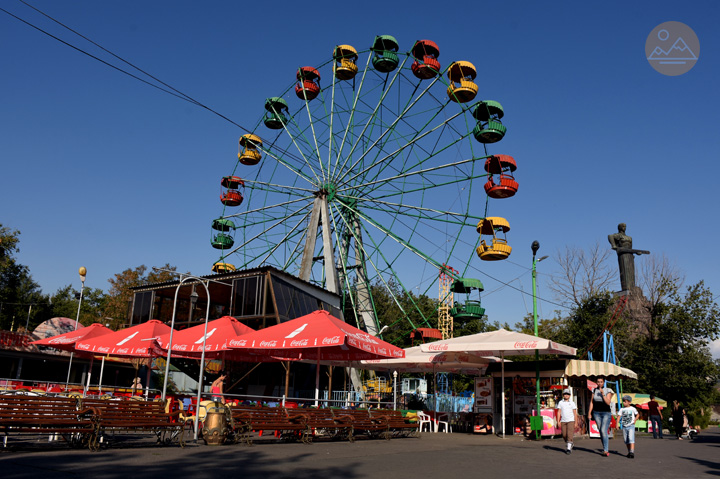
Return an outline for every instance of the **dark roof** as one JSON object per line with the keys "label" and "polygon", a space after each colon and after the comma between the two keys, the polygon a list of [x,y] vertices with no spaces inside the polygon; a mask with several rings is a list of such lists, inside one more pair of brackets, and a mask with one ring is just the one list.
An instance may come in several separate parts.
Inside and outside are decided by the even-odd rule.
{"label": "dark roof", "polygon": [[[272,266],[262,266],[260,267],[223,273],[212,274],[198,277],[207,280],[222,282],[269,272],[274,275],[294,280],[321,291],[339,296],[337,293],[333,293],[313,283],[304,280]],[[180,279],[156,283],[147,283],[142,285],[129,288],[132,291],[148,291],[168,288],[179,285]],[[194,283],[194,281],[189,281],[185,283],[189,285]],[[178,271],[178,275],[183,274]]]}

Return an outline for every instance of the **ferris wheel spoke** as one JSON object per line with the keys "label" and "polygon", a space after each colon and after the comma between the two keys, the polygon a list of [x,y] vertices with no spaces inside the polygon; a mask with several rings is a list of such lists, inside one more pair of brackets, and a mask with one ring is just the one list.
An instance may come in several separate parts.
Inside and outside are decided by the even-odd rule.
{"label": "ferris wheel spoke", "polygon": [[[349,160],[351,159],[354,152],[363,140],[368,129],[375,119],[378,112],[381,108],[383,104],[383,101],[391,90],[392,87],[400,76],[404,65],[409,60],[407,56],[403,61],[402,65],[397,69],[389,85],[385,87],[373,111],[369,116],[363,128],[352,145],[339,170],[345,170]],[[354,168],[354,165],[350,167],[350,169]]]}
{"label": "ferris wheel spoke", "polygon": [[[423,169],[421,170],[407,171],[400,174],[381,179],[358,184],[352,187],[338,188],[336,192],[341,193],[355,189],[361,190],[365,190],[371,187],[375,188],[383,186],[385,184],[392,183],[396,181],[410,178],[418,175],[424,178],[425,174],[441,171],[447,169],[453,170],[463,165],[487,158],[485,157],[472,158],[455,162]],[[471,180],[482,177],[487,177],[487,173],[475,175],[470,174],[462,178],[465,180]],[[455,176],[453,181],[457,182],[457,176]],[[442,185],[450,184],[451,182],[439,184]],[[433,184],[431,187],[437,185]]]}
{"label": "ferris wheel spoke", "polygon": [[[325,182],[326,180],[326,173],[323,164],[319,146],[317,140],[317,135],[315,131],[315,125],[313,120],[313,116],[310,109],[310,101],[307,99],[305,99],[305,106],[311,131],[311,137],[313,141],[317,158],[317,164],[319,165],[320,171],[322,175],[322,181]],[[313,168],[313,173],[317,176]]]}
{"label": "ferris wheel spoke", "polygon": [[[385,278],[387,275],[391,276],[396,280],[403,291],[409,291],[401,279],[401,274],[395,269],[394,264],[401,259],[399,255],[392,259],[388,259],[367,228],[363,227],[362,230],[373,245],[373,249],[379,253],[379,257],[386,266],[383,267],[375,260],[370,256],[370,263],[377,273],[377,277],[381,279],[387,290],[391,295],[395,303],[405,316],[405,320],[411,324],[412,329],[416,329],[416,325],[412,323],[408,311],[405,309],[400,300],[395,294]],[[411,295],[408,298],[424,323],[426,327],[431,327],[425,316]],[[366,254],[370,253],[365,248],[365,243],[362,244]]]}
{"label": "ferris wheel spoke", "polygon": [[[437,131],[448,123],[462,114],[461,112],[452,116],[433,128],[413,138],[395,150],[384,157],[377,160],[372,164],[356,173],[352,176],[343,180],[342,182],[338,181],[338,185],[345,185],[364,175],[378,165],[381,165],[381,171],[384,169],[382,165],[386,165],[390,159],[395,158],[406,149],[413,147],[426,137]],[[441,152],[464,140],[468,135],[456,139],[440,151],[435,152],[411,167],[407,166],[404,170],[421,165],[434,157]]]}
{"label": "ferris wheel spoke", "polygon": [[[363,162],[368,153],[372,151],[385,137],[389,132],[393,131],[398,123],[402,120],[404,115],[412,109],[439,79],[441,75],[439,75],[423,90],[398,114],[396,119],[390,124],[370,146],[366,148],[364,153],[362,153],[358,159],[354,161],[352,165],[345,171],[348,173],[354,170],[357,166]],[[363,134],[381,106],[387,92],[387,90],[381,97],[371,117],[363,130]],[[347,158],[351,158],[354,150],[359,143],[359,138],[353,146],[353,148]],[[340,177],[336,181],[342,181],[344,177]]]}
{"label": "ferris wheel spoke", "polygon": [[228,254],[234,253],[248,245],[252,241],[257,239],[266,234],[273,229],[281,225],[290,218],[300,215],[304,209],[307,209],[307,205],[289,214],[278,219],[274,218],[269,218],[264,221],[259,221],[254,224],[260,224],[264,225],[268,221],[276,220],[268,226],[263,230],[254,235],[230,251]]}
{"label": "ferris wheel spoke", "polygon": [[256,189],[267,192],[278,193],[287,195],[289,191],[306,193],[313,194],[316,190],[312,189],[286,185],[276,184],[261,181],[253,180],[245,180],[246,186],[251,186],[251,189]]}
{"label": "ferris wheel spoke", "polygon": [[[312,211],[308,211],[291,229],[281,240],[276,242],[274,246],[260,262],[260,264],[264,264],[281,246],[285,244],[289,241],[296,236],[296,232],[303,223],[307,221],[311,212]],[[297,244],[301,244],[298,240]],[[292,253],[290,256],[292,257]]]}
{"label": "ferris wheel spoke", "polygon": [[[343,134],[337,153],[335,163],[331,177],[334,177],[338,167],[340,158],[350,129],[353,124],[357,106],[363,87],[367,73],[369,70],[369,66],[372,55],[367,55],[366,64],[358,87],[356,92],[353,96],[353,101],[348,120],[345,126]],[[331,136],[334,134],[331,127]]]}
{"label": "ferris wheel spoke", "polygon": [[[465,213],[461,213],[449,211],[445,211],[411,205],[400,204],[375,200],[371,199],[366,202],[376,204],[381,206],[373,206],[365,204],[364,208],[372,209],[381,212],[391,211],[408,216],[431,221],[438,221],[466,226],[469,224],[464,219],[470,219],[476,222],[484,218],[483,216],[472,216]],[[409,213],[413,211],[416,213]]]}
{"label": "ferris wheel spoke", "polygon": [[[261,150],[274,159],[279,163],[284,166],[299,177],[304,178],[308,183],[313,184],[313,179],[287,161],[284,156],[276,155],[272,150],[267,147],[262,147]],[[305,157],[301,153],[305,166],[307,164],[315,177],[315,180],[317,180],[317,176],[311,166],[309,166]],[[295,143],[294,138],[293,139],[293,143]]]}
{"label": "ferris wheel spoke", "polygon": [[223,216],[222,218],[233,218],[242,217],[265,211],[268,211],[278,209],[294,203],[312,201],[312,197],[303,197],[275,204],[267,205],[251,210],[247,210],[236,213]]}
{"label": "ferris wheel spoke", "polygon": [[[469,224],[467,221],[453,221],[443,218],[437,218],[425,215],[411,214],[404,211],[394,210],[390,210],[393,214],[393,221],[391,225],[380,226],[378,222],[375,222],[382,231],[395,231],[399,228],[402,227],[417,239],[421,239],[427,244],[436,245],[436,242],[428,236],[427,232],[431,230],[437,233],[441,236],[447,235],[447,225],[457,225],[460,227],[474,226],[474,222]],[[455,237],[450,253],[461,243],[468,244],[467,242],[461,240],[461,235],[457,234]],[[377,211],[381,214],[387,213],[389,209],[366,207],[364,208]],[[417,220],[414,225],[408,224],[404,218],[413,218]],[[467,219],[471,217],[466,214],[458,214],[458,216]],[[398,234],[394,234],[394,238],[403,238]],[[409,244],[404,239],[402,244]],[[445,225],[445,228],[440,228],[440,225]],[[434,261],[433,265],[440,262]]]}
{"label": "ferris wheel spoke", "polygon": [[[361,225],[361,230],[366,233],[366,237],[370,239],[374,246],[373,251],[379,253],[380,257],[384,262],[386,266],[385,268],[381,267],[375,259],[371,251],[366,248],[363,240],[354,229],[350,229],[350,234],[354,237],[356,249],[360,244],[360,251],[365,260],[368,261],[374,270],[379,273],[377,276],[386,288],[396,305],[401,311],[405,315],[405,319],[412,323],[408,314],[399,298],[394,294],[393,290],[388,283],[383,273],[390,273],[405,290],[398,272],[393,269],[392,265],[394,261],[388,261],[370,234],[368,230]],[[412,302],[427,326],[430,326],[415,302],[411,299]]]}

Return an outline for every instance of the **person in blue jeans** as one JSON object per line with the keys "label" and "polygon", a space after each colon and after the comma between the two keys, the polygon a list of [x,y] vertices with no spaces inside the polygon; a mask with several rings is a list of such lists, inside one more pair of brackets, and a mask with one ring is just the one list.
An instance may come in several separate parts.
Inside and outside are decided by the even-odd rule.
{"label": "person in blue jeans", "polygon": [[651,394],[650,396],[650,400],[648,403],[649,414],[649,418],[652,428],[653,438],[657,438],[659,434],[659,439],[663,439],[663,432],[662,415],[661,415],[659,403],[655,400],[655,396]]}
{"label": "person in blue jeans", "polygon": [[597,387],[592,392],[592,399],[589,407],[588,414],[596,422],[601,439],[603,450],[601,454],[604,458],[609,456],[608,433],[611,421],[611,405],[614,392],[609,388],[605,387],[605,378],[601,376],[596,378]]}
{"label": "person in blue jeans", "polygon": [[618,413],[620,426],[622,429],[624,441],[627,446],[628,452],[627,457],[631,459],[635,457],[635,423],[638,417],[638,412],[631,404],[632,397],[628,395],[623,396],[623,406]]}

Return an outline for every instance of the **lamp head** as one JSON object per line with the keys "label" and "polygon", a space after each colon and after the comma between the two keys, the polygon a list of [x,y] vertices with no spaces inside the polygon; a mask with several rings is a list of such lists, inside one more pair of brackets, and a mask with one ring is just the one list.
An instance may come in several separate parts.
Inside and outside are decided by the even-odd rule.
{"label": "lamp head", "polygon": [[190,296],[190,299],[192,307],[194,308],[197,303],[199,296],[197,292],[195,291],[193,291]]}
{"label": "lamp head", "polygon": [[533,256],[535,256],[540,246],[539,242],[536,240],[532,242],[531,247],[533,254]]}
{"label": "lamp head", "polygon": [[85,282],[87,271],[85,267],[80,267],[78,271],[79,274],[83,283]]}

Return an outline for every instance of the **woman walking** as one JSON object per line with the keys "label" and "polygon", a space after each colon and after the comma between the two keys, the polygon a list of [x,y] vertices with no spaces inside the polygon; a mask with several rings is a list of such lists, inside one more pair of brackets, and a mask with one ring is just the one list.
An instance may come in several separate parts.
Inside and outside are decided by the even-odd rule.
{"label": "woman walking", "polygon": [[673,426],[675,430],[676,437],[680,440],[683,440],[682,437],[684,426],[685,410],[681,406],[678,400],[673,400],[672,410]]}

